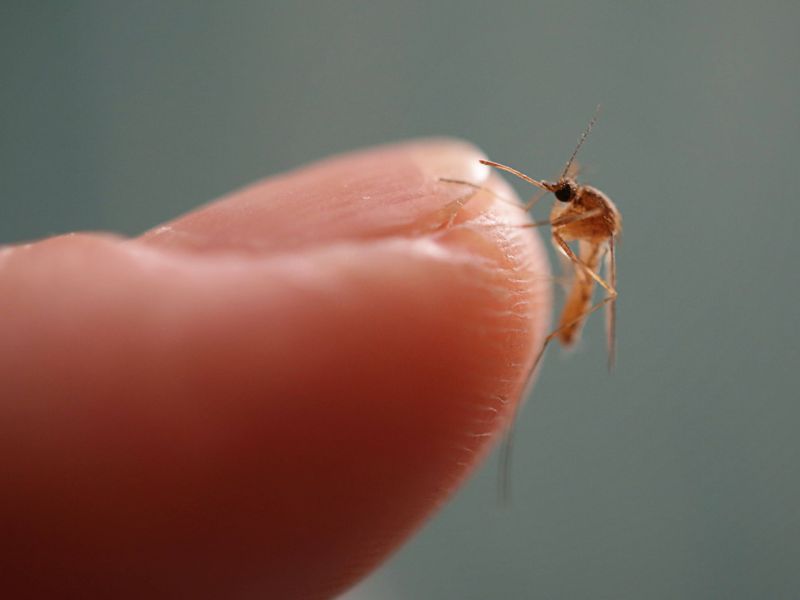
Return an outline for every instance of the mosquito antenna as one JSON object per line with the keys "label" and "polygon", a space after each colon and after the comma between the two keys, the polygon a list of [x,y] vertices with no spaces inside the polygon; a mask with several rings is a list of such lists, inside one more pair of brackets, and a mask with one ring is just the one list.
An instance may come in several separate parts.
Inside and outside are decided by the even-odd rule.
{"label": "mosquito antenna", "polygon": [[561,180],[566,177],[567,173],[575,158],[579,150],[585,141],[592,129],[597,119],[600,109],[599,103],[587,127],[583,132],[579,140],[560,177]]}

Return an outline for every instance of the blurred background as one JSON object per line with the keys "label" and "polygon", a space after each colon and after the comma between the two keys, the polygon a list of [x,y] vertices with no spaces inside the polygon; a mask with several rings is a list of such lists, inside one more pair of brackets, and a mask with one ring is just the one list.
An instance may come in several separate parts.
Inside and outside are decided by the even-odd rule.
{"label": "blurred background", "polygon": [[545,178],[557,175],[599,102],[604,111],[580,155],[585,179],[610,194],[624,215],[625,233],[619,252],[619,355],[616,373],[606,374],[602,319],[592,319],[577,353],[550,352],[517,431],[513,506],[503,510],[496,501],[494,457],[424,529],[375,574],[347,595],[347,599],[615,598],[800,598],[800,398],[795,387],[800,355],[798,244],[793,238],[800,224],[796,174],[800,160],[800,5],[796,1],[728,2],[418,2],[73,2],[2,2],[0,17],[0,242],[22,241],[74,230],[105,229],[132,235],[249,182],[340,151],[417,136],[444,134],[471,139],[493,158]]}

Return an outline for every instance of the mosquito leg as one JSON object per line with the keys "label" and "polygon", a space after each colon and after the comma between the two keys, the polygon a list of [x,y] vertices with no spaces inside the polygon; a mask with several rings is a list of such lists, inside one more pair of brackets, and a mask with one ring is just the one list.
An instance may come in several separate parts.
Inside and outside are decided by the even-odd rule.
{"label": "mosquito leg", "polygon": [[498,194],[491,189],[463,180],[448,178],[439,178],[439,181],[450,183],[465,185],[479,191],[483,191],[488,193],[497,199],[514,206],[523,208],[527,212],[537,204],[546,194],[548,190],[542,190],[525,203],[521,204]]}
{"label": "mosquito leg", "polygon": [[564,330],[585,319],[590,315],[609,303],[615,301],[618,294],[614,291],[607,296],[585,311],[573,319],[563,324],[550,333],[546,338],[531,368],[530,373],[532,375],[542,358],[546,349],[551,341],[560,333]]}
{"label": "mosquito leg", "polygon": [[577,215],[572,215],[564,217],[560,217],[553,220],[540,221],[518,225],[519,228],[528,228],[545,226],[549,225],[556,226],[560,226],[569,224],[593,217],[601,214],[602,210],[600,209],[596,209]]}
{"label": "mosquito leg", "polygon": [[470,187],[478,191],[482,191],[505,203],[512,205],[519,208],[524,208],[520,203],[507,198],[486,187],[480,186],[471,182],[462,180],[447,178],[439,178],[439,181],[447,183],[459,184]]}
{"label": "mosquito leg", "polygon": [[617,293],[613,286],[607,282],[578,258],[560,235],[553,230],[552,236],[559,250],[570,259],[570,261],[598,283],[611,297],[616,298]]}
{"label": "mosquito leg", "polygon": [[[612,299],[607,306],[606,319],[606,329],[608,349],[608,371],[613,370],[616,357],[616,301]],[[606,274],[612,287],[616,290],[617,280],[616,263],[615,240],[613,235],[609,241],[606,257]]]}
{"label": "mosquito leg", "polygon": [[[501,505],[506,506],[510,504],[511,496],[510,474],[516,421],[520,406],[518,404],[513,410],[500,450],[500,467],[498,483],[498,495]],[[557,337],[561,331],[584,319],[605,305],[615,300],[617,296],[616,292],[613,292],[577,317],[553,330],[545,339],[526,377],[526,381],[530,381],[551,341]]]}
{"label": "mosquito leg", "polygon": [[511,414],[509,423],[506,430],[501,444],[499,456],[498,491],[498,500],[500,505],[504,507],[510,506],[511,500],[511,461],[513,453],[513,445],[515,433],[517,417],[522,399],[521,397]]}
{"label": "mosquito leg", "polygon": [[470,198],[451,201],[437,211],[432,216],[432,224],[424,224],[424,229],[436,231],[449,229],[454,225],[456,217]]}

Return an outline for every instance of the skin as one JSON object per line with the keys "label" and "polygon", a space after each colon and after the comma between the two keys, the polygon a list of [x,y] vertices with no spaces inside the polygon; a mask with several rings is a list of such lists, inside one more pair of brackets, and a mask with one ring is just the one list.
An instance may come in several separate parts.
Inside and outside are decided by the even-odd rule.
{"label": "skin", "polygon": [[524,390],[527,371],[547,331],[550,309],[549,271],[541,243],[532,231],[502,224],[524,220],[522,213],[482,193],[437,181],[441,177],[466,178],[506,196],[512,193],[481,164],[476,148],[454,140],[430,140],[352,153],[255,184],[133,239],[93,233],[69,235],[0,250],[0,533],[0,595],[11,598],[326,598],[344,590],[377,566],[438,508],[483,458]]}

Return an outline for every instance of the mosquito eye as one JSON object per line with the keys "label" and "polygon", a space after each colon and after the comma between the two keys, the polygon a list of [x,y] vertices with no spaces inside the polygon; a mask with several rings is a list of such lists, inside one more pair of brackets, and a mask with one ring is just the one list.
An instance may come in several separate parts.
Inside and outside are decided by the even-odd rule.
{"label": "mosquito eye", "polygon": [[567,185],[561,187],[555,191],[555,195],[558,200],[562,202],[569,202],[572,198],[574,192],[571,186]]}

